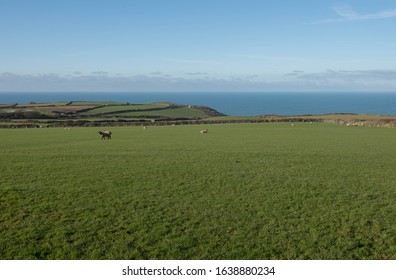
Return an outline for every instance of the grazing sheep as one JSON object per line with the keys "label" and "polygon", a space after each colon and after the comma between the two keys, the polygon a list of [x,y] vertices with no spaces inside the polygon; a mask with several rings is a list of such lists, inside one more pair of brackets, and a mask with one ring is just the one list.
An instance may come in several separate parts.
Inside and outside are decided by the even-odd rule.
{"label": "grazing sheep", "polygon": [[143,129],[147,129],[146,125],[145,127],[144,125]]}
{"label": "grazing sheep", "polygon": [[199,132],[201,133],[207,133],[208,131],[208,129],[204,129]]}
{"label": "grazing sheep", "polygon": [[103,137],[101,138],[102,140],[108,138],[106,139],[111,139],[111,134],[113,134],[109,131],[99,131],[98,133]]}

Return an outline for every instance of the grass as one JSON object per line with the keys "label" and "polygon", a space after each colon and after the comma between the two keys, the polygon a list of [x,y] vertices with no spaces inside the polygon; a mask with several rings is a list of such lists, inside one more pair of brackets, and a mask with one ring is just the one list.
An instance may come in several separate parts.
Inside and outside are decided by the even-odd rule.
{"label": "grass", "polygon": [[172,118],[205,118],[209,116],[203,112],[204,111],[198,109],[185,107],[180,107],[182,108],[169,109],[158,111],[150,111],[134,112],[120,113],[115,115],[120,116],[129,117],[136,116],[136,117],[143,116],[158,116]]}
{"label": "grass", "polygon": [[105,101],[73,101],[69,103],[71,104],[69,105],[74,106],[93,106],[110,105],[127,105],[127,103],[126,102],[122,103],[124,102]]}
{"label": "grass", "polygon": [[219,120],[224,121],[243,120],[251,120],[260,119],[259,117],[253,116],[217,116],[213,117],[209,117],[208,120]]}
{"label": "grass", "polygon": [[[396,172],[396,130],[383,128],[349,127],[327,124],[298,124],[274,123],[262,124],[150,127],[145,130],[139,127],[119,127],[109,128],[113,133],[113,140],[100,140],[97,128],[47,129],[0,129],[2,159],[0,163],[0,255],[2,259],[396,259]],[[201,128],[209,128],[209,134],[199,134]]]}
{"label": "grass", "polygon": [[105,114],[121,112],[131,110],[129,111],[137,110],[158,109],[160,109],[165,108],[169,106],[169,104],[163,103],[150,103],[148,104],[143,104],[125,105],[121,105],[111,106],[111,105],[94,109],[91,110],[86,112],[81,113],[78,115],[93,115],[107,113]]}
{"label": "grass", "polygon": [[[395,119],[396,117],[395,115],[382,115],[362,114],[327,114],[323,115],[319,115],[305,116],[302,117],[307,117],[313,119],[325,119],[329,120],[336,119],[347,119],[368,120],[376,120],[391,119]],[[294,117],[290,117],[293,118],[301,118],[301,116],[296,116]]]}
{"label": "grass", "polygon": [[34,103],[18,104],[15,106],[16,108],[21,107],[39,107],[56,106],[64,106],[68,104],[70,102],[48,102],[46,103]]}

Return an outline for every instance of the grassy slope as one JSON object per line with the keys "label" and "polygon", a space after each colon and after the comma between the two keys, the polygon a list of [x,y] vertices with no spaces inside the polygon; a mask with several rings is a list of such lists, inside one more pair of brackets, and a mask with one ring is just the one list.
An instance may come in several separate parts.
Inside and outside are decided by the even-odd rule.
{"label": "grassy slope", "polygon": [[[73,117],[74,119],[87,120],[112,117],[113,118],[121,117],[124,121],[127,118],[136,122],[136,118],[148,120],[159,117],[172,119],[184,119],[188,118],[195,119],[205,119],[210,121],[227,122],[247,122],[280,119],[284,121],[286,117],[278,116],[217,116],[213,117],[213,112],[209,112],[202,108],[197,107],[189,108],[184,105],[176,105],[182,108],[173,108],[171,103],[165,102],[158,102],[143,104],[133,104],[116,102],[71,101],[73,102],[57,102],[26,104],[19,104],[12,108],[6,107],[0,108],[0,114],[7,118],[9,125],[12,125],[14,121],[17,126],[26,118],[30,121],[23,121],[28,125],[35,125],[38,121],[34,118],[46,118],[47,115],[51,120],[54,118],[61,120],[65,120],[65,112],[68,112],[67,118]],[[394,123],[389,124],[389,120],[394,120],[396,116],[370,115],[342,114],[295,116],[287,117],[290,121],[295,120],[307,119],[311,120],[316,119],[327,121],[352,121],[354,120],[365,121],[367,125],[378,125],[395,126]],[[86,110],[87,106],[99,107]],[[32,111],[41,114],[41,116],[34,115]],[[74,114],[73,111],[79,111],[84,111]],[[15,120],[10,120],[10,116]]]}
{"label": "grassy slope", "polygon": [[122,102],[106,101],[72,101],[70,105],[75,106],[83,106],[92,105],[96,106],[107,105],[127,105],[127,103],[126,102]]}
{"label": "grassy slope", "polygon": [[205,118],[209,116],[204,112],[200,110],[193,108],[183,107],[181,108],[170,109],[154,111],[132,112],[116,114],[118,116],[132,117],[135,116],[159,116],[171,118]]}
{"label": "grassy slope", "polygon": [[56,102],[38,103],[34,103],[18,104],[16,105],[17,109],[19,107],[38,107],[55,106],[64,106],[68,104],[70,102],[63,101],[65,102]]}
{"label": "grassy slope", "polygon": [[150,127],[145,130],[137,127],[111,128],[114,138],[110,141],[101,141],[96,129],[87,128],[63,129],[1,129],[0,196],[0,256],[4,259],[56,258],[67,259],[329,259],[396,259],[396,227],[394,221],[396,214],[396,172],[396,130],[391,129],[358,127],[353,128],[327,124],[298,124],[293,127],[287,124],[210,125],[208,134],[198,133],[202,126]]}
{"label": "grassy slope", "polygon": [[109,106],[97,108],[80,114],[81,115],[93,115],[107,113],[115,113],[119,111],[136,110],[158,109],[165,108],[169,106],[168,104],[162,103],[152,103],[148,104],[139,104],[120,106],[119,105],[113,106]]}
{"label": "grassy slope", "polygon": [[[0,114],[5,115],[6,121],[2,121],[2,125],[42,125],[47,115],[50,122],[55,118],[60,123],[66,119],[65,112],[68,113],[67,118],[73,117],[73,120],[94,121],[99,121],[115,120],[114,118],[120,118],[124,120],[134,121],[138,120],[147,121],[158,118],[177,119],[188,119],[207,118],[211,114],[202,109],[192,108],[182,105],[177,105],[182,107],[176,108],[169,103],[165,102],[161,102],[142,104],[129,104],[125,103],[105,102],[75,101],[67,103],[65,102],[38,104],[23,104],[17,105],[23,107],[4,108],[0,108]],[[40,114],[40,119],[34,119],[38,115],[33,115],[33,111]],[[86,106],[96,106],[90,109]],[[11,117],[15,119],[8,119]]]}
{"label": "grassy slope", "polygon": [[[396,116],[392,115],[379,115],[359,114],[326,114],[324,115],[310,115],[306,116],[306,117],[314,119],[349,119],[366,120],[370,120],[389,119],[395,119],[396,117]],[[293,118],[299,118],[302,116],[296,116],[294,117],[290,117]]]}

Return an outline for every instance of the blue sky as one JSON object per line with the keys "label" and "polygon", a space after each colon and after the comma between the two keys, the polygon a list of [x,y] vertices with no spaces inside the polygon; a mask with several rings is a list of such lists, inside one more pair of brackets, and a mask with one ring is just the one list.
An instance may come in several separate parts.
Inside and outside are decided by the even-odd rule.
{"label": "blue sky", "polygon": [[0,92],[15,91],[281,91],[396,91],[396,0],[353,0],[345,2],[322,0],[126,0],[0,0]]}

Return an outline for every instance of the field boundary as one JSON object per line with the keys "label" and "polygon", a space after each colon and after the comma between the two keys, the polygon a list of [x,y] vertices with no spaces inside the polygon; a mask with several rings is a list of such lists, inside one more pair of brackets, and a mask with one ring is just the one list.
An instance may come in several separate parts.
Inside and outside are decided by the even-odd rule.
{"label": "field boundary", "polygon": [[34,122],[30,123],[16,122],[0,124],[0,128],[31,128],[54,127],[93,127],[116,126],[158,126],[181,125],[191,125],[214,124],[222,124],[257,123],[266,123],[287,122],[292,123],[321,122],[325,121],[321,119],[309,119],[281,118],[277,119],[269,118],[265,119],[255,119],[233,120],[216,120],[198,119],[194,120],[188,119],[159,119],[150,121],[134,120],[126,120],[90,121],[80,120],[50,121],[43,123]]}
{"label": "field boundary", "polygon": [[[60,102],[19,104],[0,104],[0,128],[32,128],[55,127],[92,127],[115,126],[155,126],[180,125],[225,124],[252,123],[270,123],[279,122],[302,123],[307,122],[311,123],[320,122],[333,123],[339,125],[396,128],[396,116],[353,114],[355,113],[340,113],[317,115],[283,116],[275,115],[243,116],[228,116],[212,108],[206,106],[186,105],[167,102],[153,102],[145,104],[137,104],[109,102],[73,101],[69,102],[64,101]],[[152,104],[162,104],[166,106],[130,109],[122,106],[137,105],[149,105]],[[115,110],[94,112],[96,110],[104,107],[121,107],[119,111]],[[169,110],[180,109],[185,109],[180,112],[168,114]],[[140,112],[138,115],[123,115],[123,114]],[[72,106],[75,110],[70,110]]]}

